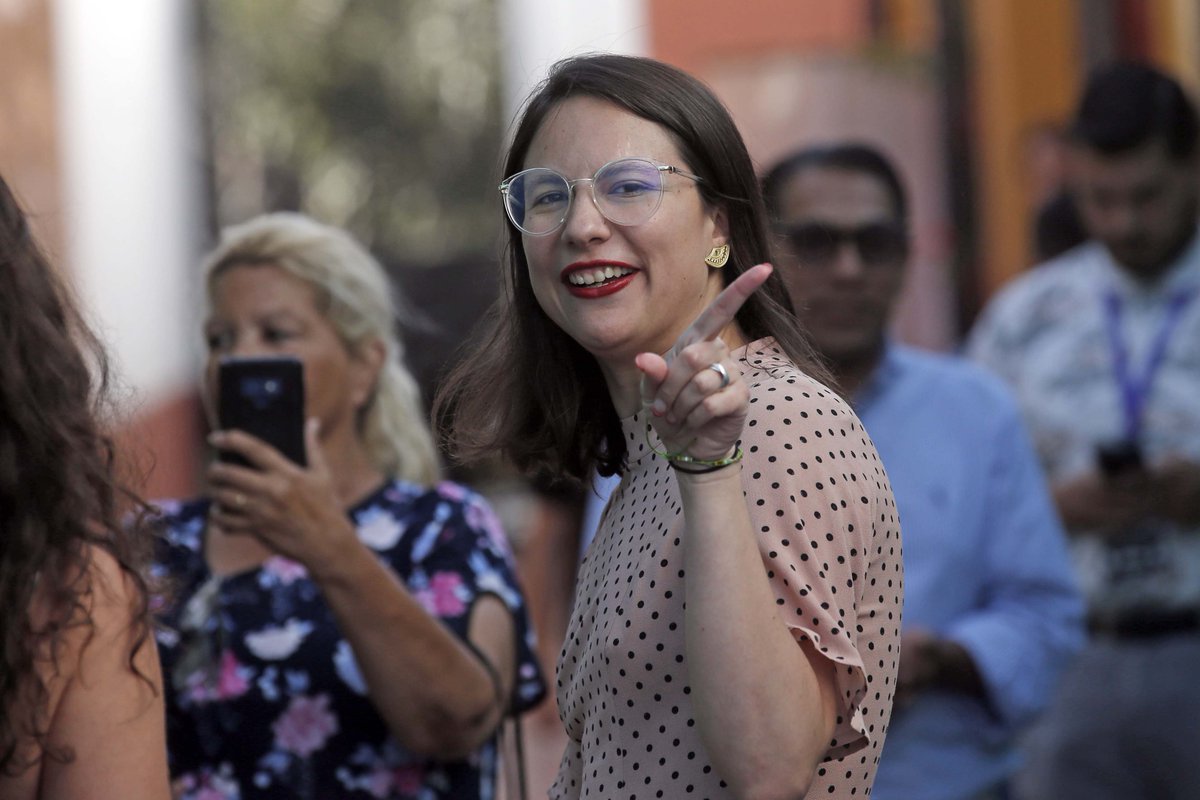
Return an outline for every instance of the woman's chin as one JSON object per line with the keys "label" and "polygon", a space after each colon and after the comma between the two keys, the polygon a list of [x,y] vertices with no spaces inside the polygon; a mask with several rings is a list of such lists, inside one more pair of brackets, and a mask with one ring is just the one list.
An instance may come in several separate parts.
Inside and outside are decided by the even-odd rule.
{"label": "woman's chin", "polygon": [[573,337],[578,344],[599,360],[609,362],[628,360],[631,364],[634,357],[645,348],[638,348],[625,331],[607,330],[590,330],[579,332]]}

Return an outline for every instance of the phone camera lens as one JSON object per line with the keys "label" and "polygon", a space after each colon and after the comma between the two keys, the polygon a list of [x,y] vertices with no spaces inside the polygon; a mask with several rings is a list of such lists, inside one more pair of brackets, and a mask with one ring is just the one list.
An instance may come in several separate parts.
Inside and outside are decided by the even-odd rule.
{"label": "phone camera lens", "polygon": [[239,384],[240,393],[252,406],[261,410],[270,406],[275,399],[281,396],[283,386],[281,381],[275,378],[256,377],[245,377]]}

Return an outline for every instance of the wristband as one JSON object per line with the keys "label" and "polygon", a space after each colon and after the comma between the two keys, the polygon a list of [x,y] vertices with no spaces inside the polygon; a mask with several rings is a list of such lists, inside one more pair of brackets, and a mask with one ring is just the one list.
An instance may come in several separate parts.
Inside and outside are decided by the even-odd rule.
{"label": "wristband", "polygon": [[[714,471],[741,461],[744,454],[740,446],[735,446],[734,452],[730,455],[719,459],[709,460],[696,458],[685,453],[673,453],[657,450],[650,439],[651,426],[647,424],[645,437],[648,446],[653,453],[667,461],[669,465],[679,471],[691,474],[702,474]],[[688,465],[686,468],[680,465]]]}
{"label": "wristband", "polygon": [[719,461],[723,463],[714,462],[708,465],[698,468],[686,467],[682,464],[692,463],[693,464],[700,462],[692,461],[686,462],[678,460],[668,460],[668,464],[677,471],[689,474],[705,474],[717,471],[725,467],[740,461],[742,456],[742,452],[739,447],[734,455]]}

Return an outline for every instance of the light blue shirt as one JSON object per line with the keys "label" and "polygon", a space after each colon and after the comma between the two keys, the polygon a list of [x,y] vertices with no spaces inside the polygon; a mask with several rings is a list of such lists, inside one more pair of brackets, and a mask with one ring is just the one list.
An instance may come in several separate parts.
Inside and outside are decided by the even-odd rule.
{"label": "light blue shirt", "polygon": [[1015,734],[1047,705],[1061,672],[1084,642],[1082,601],[1073,577],[1064,535],[1016,402],[998,379],[961,359],[927,353],[893,344],[854,404],[890,476],[904,534],[905,596],[903,627],[922,627],[961,644],[971,654],[987,688],[988,703],[961,694],[932,691],[920,695],[912,705],[894,710],[872,797],[881,800],[962,800],[1003,782],[1016,766]]}
{"label": "light blue shirt", "polygon": [[592,476],[592,480],[586,491],[585,502],[580,531],[580,547],[579,554],[581,558],[585,555],[598,528],[609,499],[620,482],[621,475],[602,476],[594,472]]}

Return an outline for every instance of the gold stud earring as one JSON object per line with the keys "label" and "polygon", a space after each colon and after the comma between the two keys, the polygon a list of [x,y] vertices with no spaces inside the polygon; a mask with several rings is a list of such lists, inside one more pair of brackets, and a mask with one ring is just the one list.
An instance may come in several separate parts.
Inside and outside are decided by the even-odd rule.
{"label": "gold stud earring", "polygon": [[721,244],[723,245],[713,247],[708,255],[704,259],[705,263],[714,268],[720,269],[728,262],[730,254],[730,244]]}

